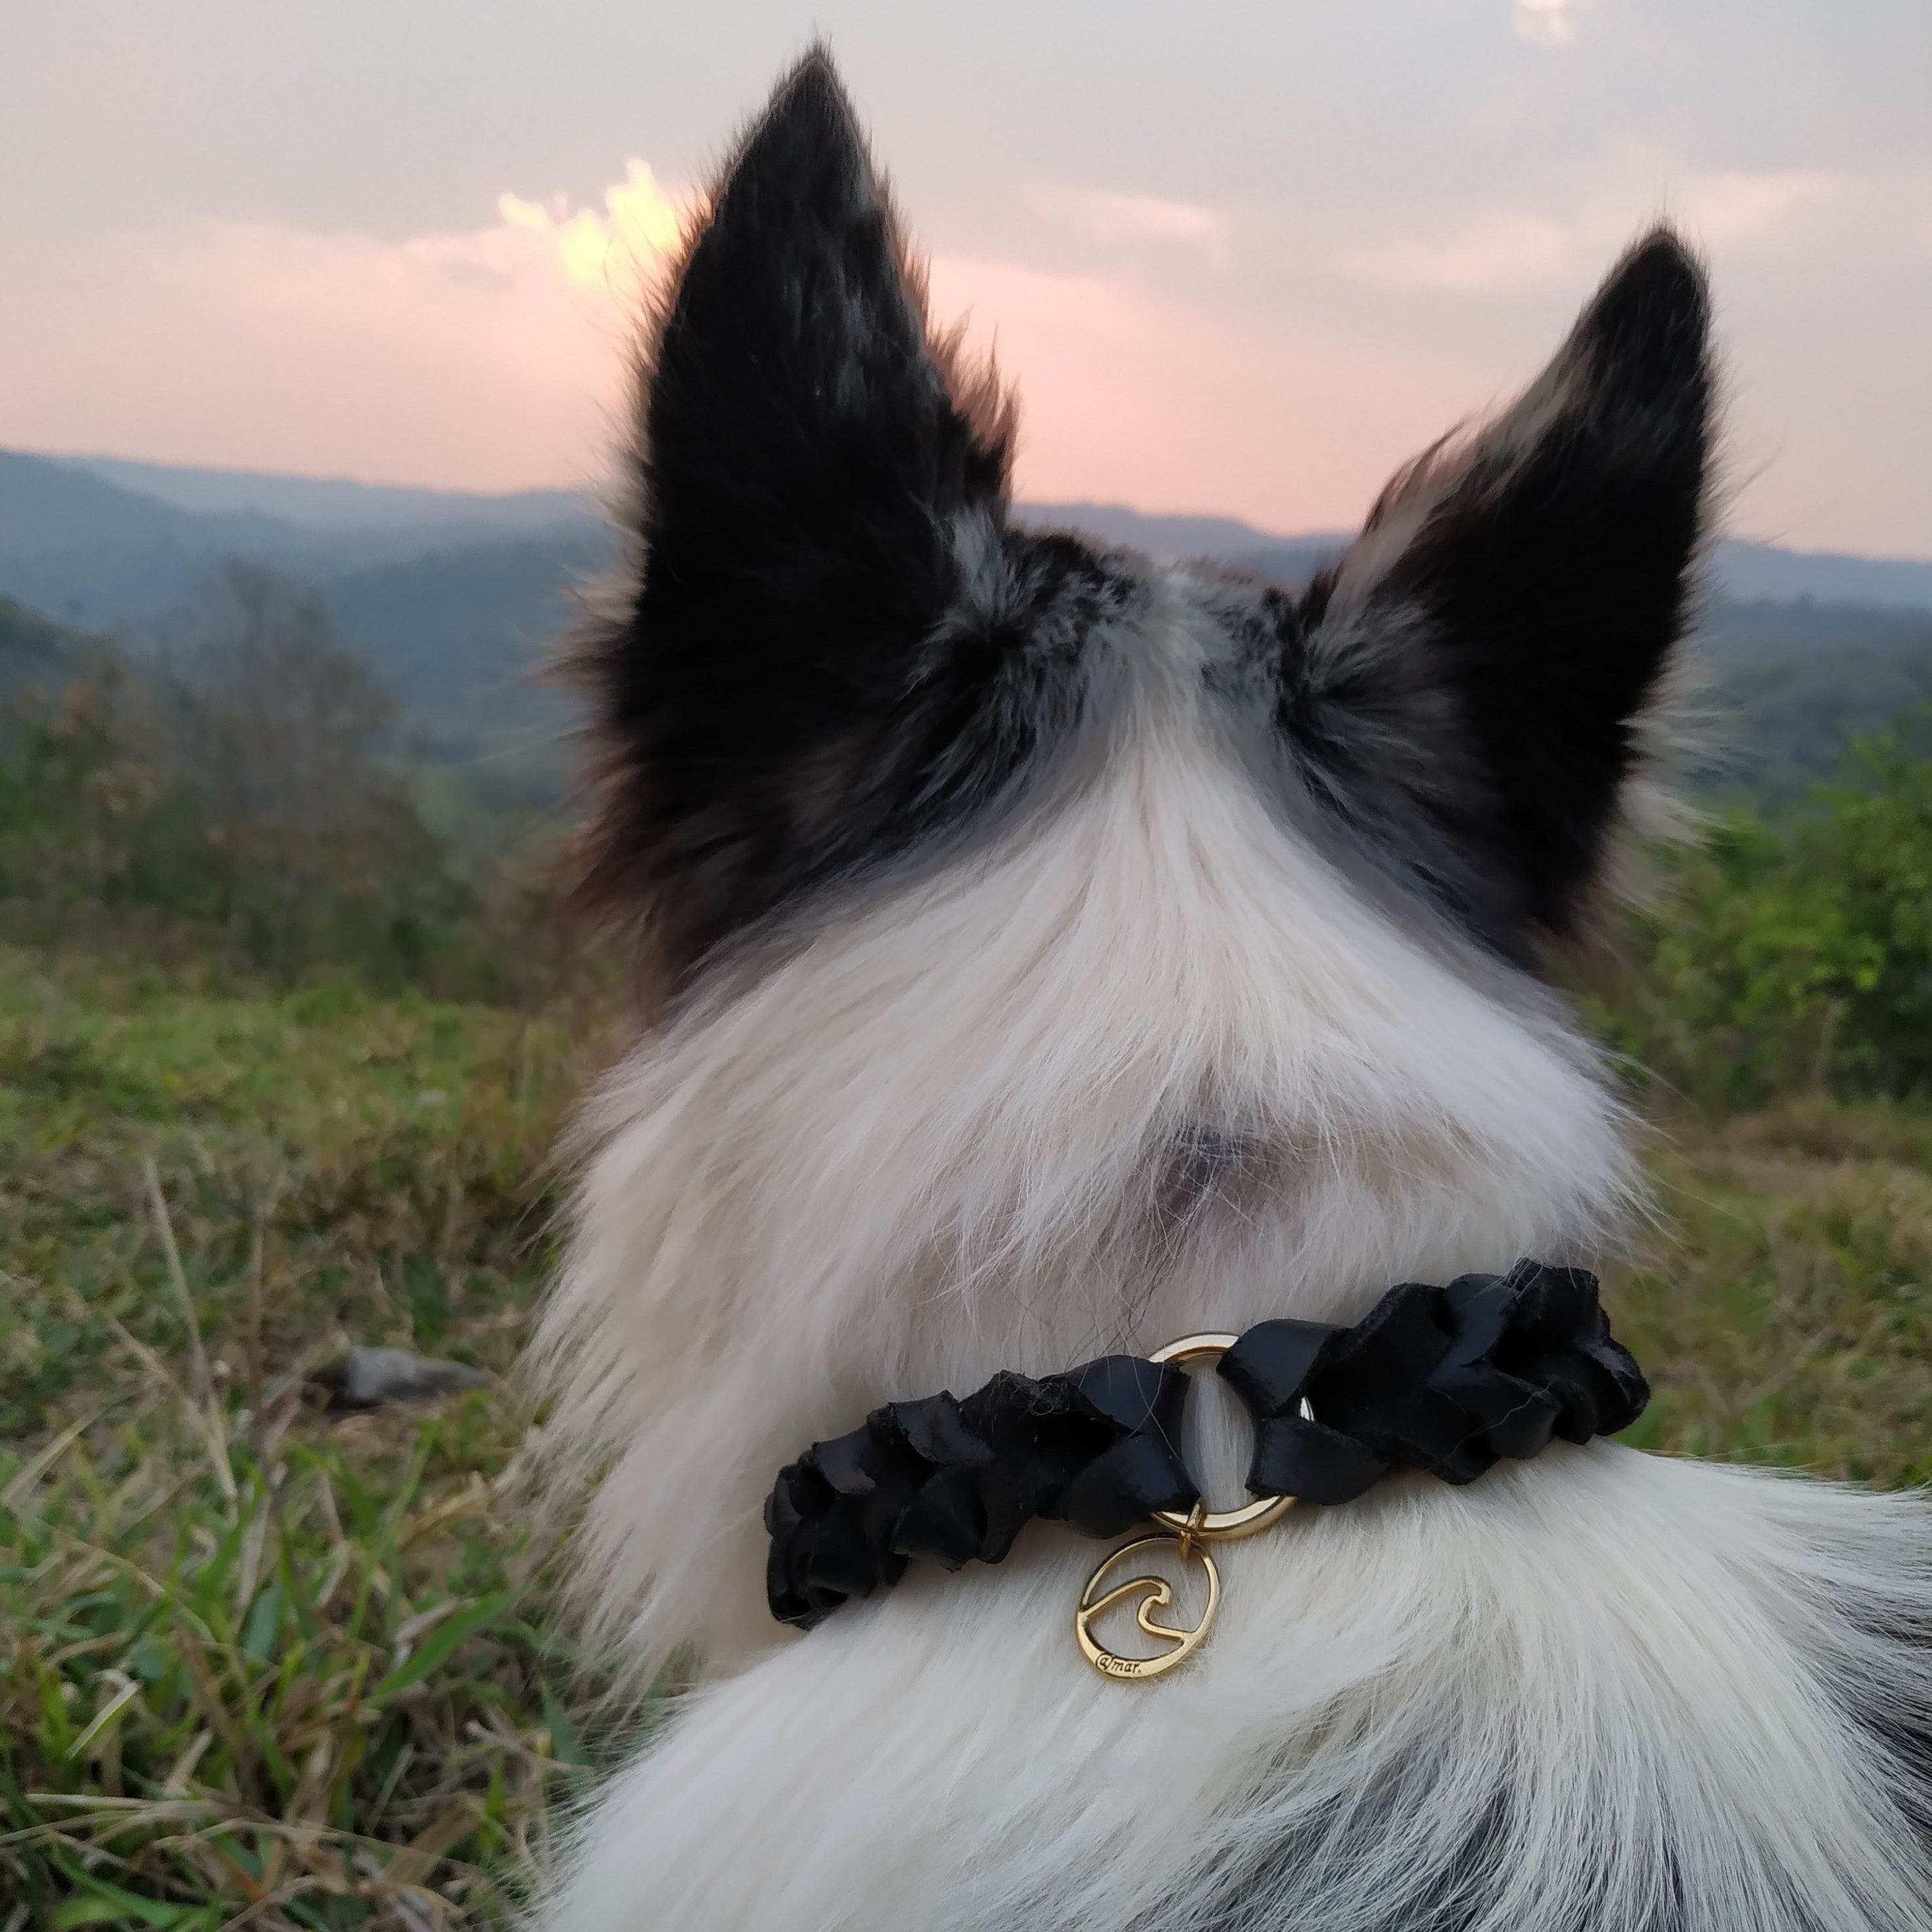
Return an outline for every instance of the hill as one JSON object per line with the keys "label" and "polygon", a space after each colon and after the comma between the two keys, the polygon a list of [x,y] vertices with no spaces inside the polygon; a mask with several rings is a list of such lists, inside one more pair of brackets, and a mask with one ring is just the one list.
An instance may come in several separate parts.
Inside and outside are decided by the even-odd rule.
{"label": "hill", "polygon": [[1698,736],[1714,749],[1702,775],[1706,786],[1718,792],[1745,792],[1768,802],[1792,796],[1832,772],[1852,739],[1882,730],[1909,710],[1932,704],[1932,613],[1802,601],[1792,604],[1756,601],[1721,603],[1711,611],[1699,635],[1705,682]]}
{"label": "hill", "polygon": [[264,514],[313,530],[363,530],[378,527],[442,532],[457,527],[528,535],[580,522],[599,514],[596,499],[589,492],[545,490],[495,494],[367,484],[356,480],[164,465],[111,457],[50,459],[123,490],[194,513]]}
{"label": "hill", "polygon": [[87,639],[10,599],[0,596],[0,730],[5,729],[4,708],[17,696],[27,691],[56,692],[70,682],[78,668]]}
{"label": "hill", "polygon": [[604,528],[588,500],[562,491],[505,498],[382,489],[351,482],[181,470],[95,459],[83,464],[0,450],[0,592],[78,625],[138,628],[174,604],[227,559],[240,557],[274,566],[326,586],[336,578],[385,562],[500,543],[555,542],[568,560]]}
{"label": "hill", "polygon": [[1699,627],[1700,646],[1714,659],[1729,664],[1754,663],[1854,649],[1881,657],[1910,653],[1932,642],[1932,609],[1882,607],[1854,602],[1817,602],[1806,596],[1794,601],[1736,598],[1718,602],[1706,612]]}
{"label": "hill", "polygon": [[[181,569],[236,555],[304,568],[319,581],[375,563],[506,541],[580,545],[605,527],[597,499],[589,491],[539,490],[498,495],[370,484],[355,481],[160,465],[106,457],[57,458],[0,451],[0,592],[90,623],[138,621],[178,595]],[[1017,514],[1034,526],[1067,527],[1166,557],[1205,556],[1269,576],[1299,578],[1347,543],[1346,531],[1279,536],[1232,518],[1145,513],[1114,503],[1022,503]],[[1714,588],[1722,598],[1932,609],[1932,562],[1804,553],[1728,538],[1714,553]]]}
{"label": "hill", "polygon": [[498,539],[374,565],[326,579],[323,586],[330,614],[342,636],[375,663],[409,712],[459,735],[481,729],[553,722],[562,716],[560,700],[536,678],[556,638],[575,615],[572,592],[592,579],[608,564],[608,542],[592,530],[540,539]]}
{"label": "hill", "polygon": [[[494,782],[548,795],[560,783],[565,700],[530,676],[574,615],[571,593],[607,568],[615,553],[609,529],[587,494],[550,490],[495,496],[250,472],[172,467],[106,458],[59,459],[0,452],[0,594],[76,628],[121,628],[136,640],[230,556],[262,561],[317,586],[343,638],[370,659],[443,757],[490,762]],[[1786,793],[1831,767],[1848,734],[1878,728],[1904,706],[1932,700],[1932,563],[1798,554],[1732,540],[1716,548],[1714,591],[1700,636],[1708,669],[1704,737],[1726,750],[1704,775],[1708,784]],[[1203,556],[1270,579],[1300,582],[1349,541],[1346,532],[1277,537],[1234,518],[1144,514],[1119,505],[1076,502],[1020,505],[1017,514],[1037,527],[1063,526],[1166,557]]]}
{"label": "hill", "polygon": [[1022,503],[1016,507],[1020,520],[1036,528],[1070,530],[1120,546],[1138,549],[1163,559],[1205,558],[1255,570],[1258,575],[1305,575],[1316,562],[1340,552],[1352,540],[1349,532],[1322,532],[1292,537],[1276,537],[1240,520],[1218,517],[1143,513],[1120,505],[1076,502],[1064,503]]}
{"label": "hill", "polygon": [[[1297,582],[1345,548],[1354,534],[1343,531],[1278,536],[1232,519],[1144,514],[1118,505],[1077,502],[1021,505],[1019,515],[1038,526],[1070,528],[1168,558],[1205,556],[1273,579]],[[1867,558],[1849,554],[1799,552],[1738,538],[1724,538],[1714,546],[1711,568],[1712,587],[1719,599],[1786,602],[1808,598],[1820,604],[1858,604],[1875,608],[1932,610],[1932,561]]]}

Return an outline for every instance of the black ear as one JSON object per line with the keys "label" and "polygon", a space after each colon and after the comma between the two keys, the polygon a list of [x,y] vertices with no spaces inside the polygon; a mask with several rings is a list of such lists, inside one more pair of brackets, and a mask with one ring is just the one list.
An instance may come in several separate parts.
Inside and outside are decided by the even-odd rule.
{"label": "black ear", "polygon": [[1010,418],[988,372],[967,380],[948,342],[934,343],[886,194],[827,55],[814,49],[783,82],[732,160],[669,290],[645,354],[639,407],[638,578],[620,616],[591,639],[585,654],[601,700],[605,763],[590,859],[592,895],[646,908],[674,976],[720,940],[812,883],[907,842],[972,789],[994,785],[1018,754],[1009,742],[959,746],[986,710],[1005,642],[998,624]]}
{"label": "black ear", "polygon": [[1339,568],[1312,586],[1285,670],[1282,722],[1328,801],[1498,950],[1521,957],[1538,929],[1560,935],[1573,926],[1639,758],[1636,727],[1685,627],[1689,584],[1705,517],[1712,389],[1706,288],[1699,266],[1672,233],[1659,228],[1637,244],[1612,272],[1550,368],[1510,411],[1459,446],[1440,446],[1396,478]]}

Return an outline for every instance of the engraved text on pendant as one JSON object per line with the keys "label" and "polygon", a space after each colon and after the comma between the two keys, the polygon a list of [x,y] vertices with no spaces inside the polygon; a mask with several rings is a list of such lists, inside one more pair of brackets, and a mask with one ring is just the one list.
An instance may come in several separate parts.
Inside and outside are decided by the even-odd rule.
{"label": "engraved text on pendant", "polygon": [[[1159,1676],[1178,1666],[1206,1640],[1218,1610],[1221,1591],[1218,1570],[1211,1556],[1198,1544],[1161,1534],[1140,1538],[1112,1552],[1091,1574],[1082,1594],[1074,1619],[1076,1635],[1082,1653],[1096,1672],[1114,1681],[1140,1680]],[[1178,1628],[1159,1620],[1152,1612],[1172,1606],[1174,1598],[1172,1586],[1163,1578],[1148,1574],[1132,1576],[1107,1590],[1102,1587],[1126,1558],[1156,1547],[1200,1562],[1205,1572],[1208,1593],[1198,1623],[1191,1628]],[[1127,1658],[1108,1650],[1095,1637],[1091,1625],[1108,1608],[1138,1594],[1134,1621],[1143,1633],[1169,1647],[1149,1658]]]}

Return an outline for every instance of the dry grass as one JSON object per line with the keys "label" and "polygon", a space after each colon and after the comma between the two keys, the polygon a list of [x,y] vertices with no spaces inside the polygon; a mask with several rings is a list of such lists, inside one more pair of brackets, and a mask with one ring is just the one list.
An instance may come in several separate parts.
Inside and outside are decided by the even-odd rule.
{"label": "dry grass", "polygon": [[1924,1482],[1932,1473],[1932,1110],[1898,1102],[1840,1104],[1811,1096],[1725,1123],[1675,1123],[1655,1155],[1665,1216],[1642,1267],[1619,1272],[1609,1288],[1619,1330],[1651,1372],[1657,1396],[1630,1439],[1669,1451],[1772,1462],[1892,1486]]}
{"label": "dry grass", "polygon": [[439,1421],[302,1442],[282,1432],[282,1418],[214,1461],[188,1402],[154,1404],[10,1469],[0,1518],[6,1620],[0,1638],[0,1765],[8,1816],[0,1870],[34,1924],[442,1925],[460,1906],[485,1922],[506,1919],[539,1859],[553,1808],[588,1760],[566,1706],[574,1690],[572,1660],[544,1632],[544,1550],[506,1528],[506,1460],[476,1400]]}
{"label": "dry grass", "polygon": [[434,1414],[327,1421],[303,1402],[302,1373],[351,1340],[410,1346],[501,1372],[512,1362],[546,1256],[548,1152],[603,1027],[596,1009],[526,1015],[364,996],[340,986],[279,994],[110,965],[68,964],[56,977],[16,953],[0,970],[0,1924],[94,1924],[422,1927],[504,1919],[528,1884],[556,1805],[581,1776],[590,1685],[549,1627],[547,1546],[516,1506],[530,1418],[501,1384]]}
{"label": "dry grass", "polygon": [[[530,1420],[501,1384],[426,1415],[331,1422],[302,1405],[300,1373],[346,1341],[410,1345],[501,1373],[514,1358],[547,1257],[548,1150],[586,1070],[605,1054],[608,1014],[594,1005],[526,1014],[364,996],[339,986],[274,994],[195,974],[0,955],[0,1932],[47,1926],[397,1929],[508,1923],[608,1727],[551,1612],[549,1546],[518,1508]],[[1655,1155],[1666,1215],[1644,1262],[1609,1284],[1617,1324],[1653,1374],[1658,1399],[1632,1437],[1648,1447],[1786,1463],[1892,1484],[1923,1480],[1932,1461],[1932,1108],[1805,1100],[1742,1120],[1676,1124]]]}

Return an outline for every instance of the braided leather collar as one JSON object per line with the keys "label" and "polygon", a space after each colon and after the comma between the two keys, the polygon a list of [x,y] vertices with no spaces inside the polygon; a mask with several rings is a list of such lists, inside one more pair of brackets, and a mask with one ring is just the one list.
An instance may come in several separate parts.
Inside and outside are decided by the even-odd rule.
{"label": "braided leather collar", "polygon": [[[1116,1537],[1159,1512],[1188,1512],[1200,1496],[1178,1451],[1187,1376],[1178,1365],[1114,1354],[1040,1380],[1004,1371],[962,1400],[947,1393],[878,1408],[859,1430],[814,1446],[782,1471],[766,1504],[769,1604],[779,1622],[808,1629],[848,1599],[896,1582],[915,1556],[957,1569],[969,1559],[999,1562],[1029,1520],[1059,1520],[1093,1538]],[[1611,1337],[1593,1274],[1524,1259],[1504,1276],[1468,1274],[1442,1288],[1408,1283],[1390,1289],[1364,1320],[1348,1327],[1280,1318],[1250,1328],[1222,1352],[1217,1371],[1250,1412],[1257,1436],[1246,1485],[1254,1496],[1335,1504],[1353,1500],[1396,1466],[1417,1466],[1454,1484],[1468,1483],[1503,1457],[1533,1457],[1556,1436],[1576,1444],[1627,1427],[1644,1409],[1649,1390],[1634,1358]]]}

